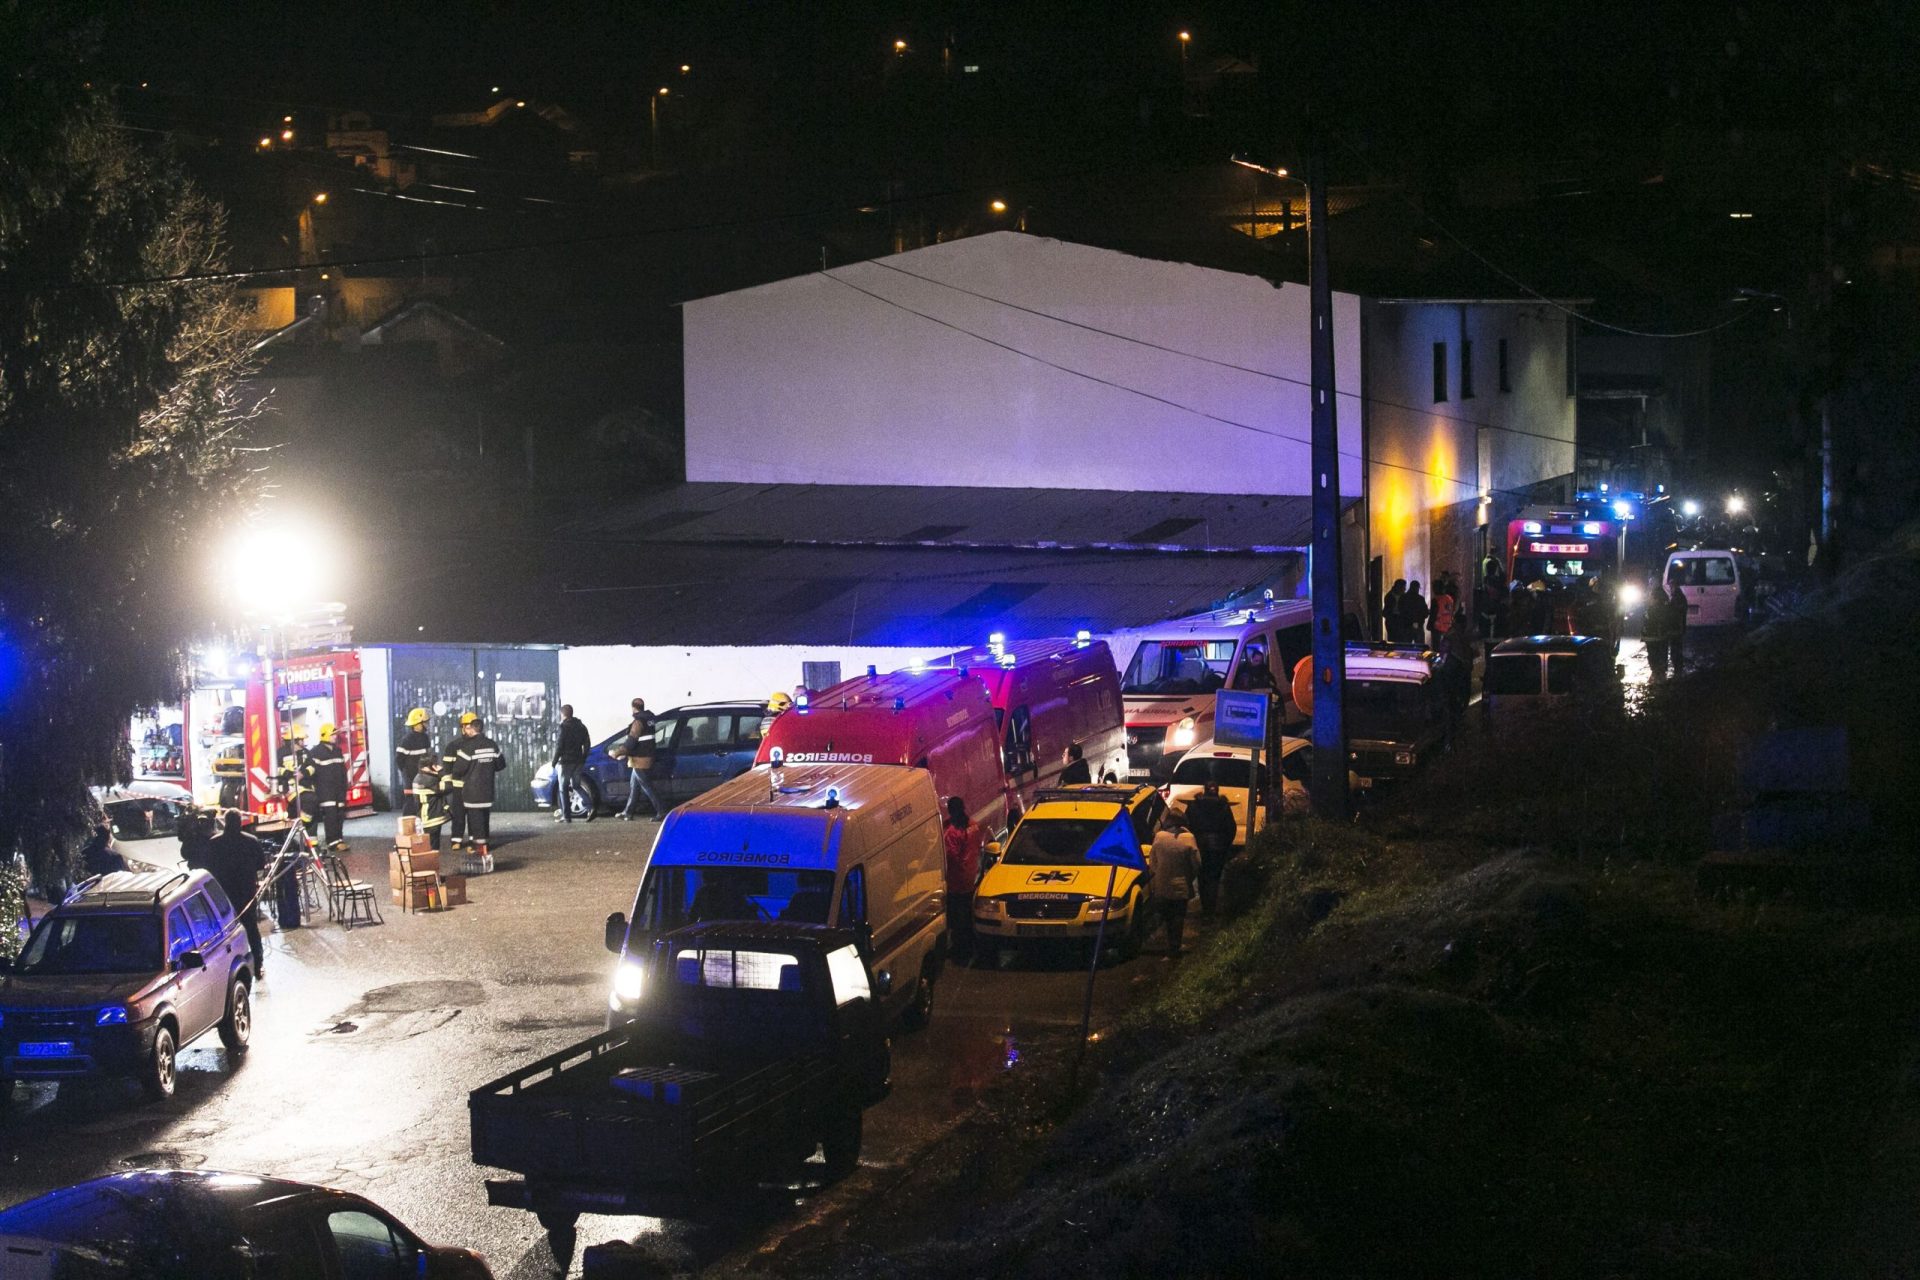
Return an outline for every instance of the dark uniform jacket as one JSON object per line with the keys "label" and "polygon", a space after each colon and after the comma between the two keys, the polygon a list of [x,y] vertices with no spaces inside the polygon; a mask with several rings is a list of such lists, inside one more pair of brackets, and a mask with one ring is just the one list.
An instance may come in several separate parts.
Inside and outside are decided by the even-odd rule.
{"label": "dark uniform jacket", "polygon": [[410,786],[420,770],[421,765],[433,754],[432,741],[427,733],[418,729],[411,729],[402,736],[395,750],[395,755],[400,777]]}
{"label": "dark uniform jacket", "polygon": [[243,832],[224,832],[210,840],[205,855],[205,867],[220,885],[237,910],[242,910],[256,895],[258,874],[268,863],[266,849],[260,840]]}
{"label": "dark uniform jacket", "polygon": [[439,773],[422,773],[414,775],[409,792],[411,800],[409,808],[419,819],[423,828],[430,831],[448,822],[447,801],[442,785],[443,779]]}
{"label": "dark uniform jacket", "polygon": [[335,743],[322,741],[307,752],[303,775],[312,791],[316,805],[323,807],[344,805],[347,791],[347,764],[345,755]]}
{"label": "dark uniform jacket", "polygon": [[1090,764],[1084,759],[1067,763],[1058,778],[1058,785],[1062,786],[1091,783],[1092,779]]}
{"label": "dark uniform jacket", "polygon": [[495,742],[482,733],[458,739],[453,770],[461,790],[461,803],[467,808],[488,808],[493,804],[495,796],[495,775],[506,767],[504,756]]}

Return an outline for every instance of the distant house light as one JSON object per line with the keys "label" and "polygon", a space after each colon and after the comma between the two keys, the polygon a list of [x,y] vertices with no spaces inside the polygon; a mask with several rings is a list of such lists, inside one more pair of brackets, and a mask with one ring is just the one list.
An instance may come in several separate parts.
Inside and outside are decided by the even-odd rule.
{"label": "distant house light", "polygon": [[1737,220],[1747,220],[1753,218],[1753,213],[1744,211],[1729,212],[1729,218]]}
{"label": "distant house light", "polygon": [[294,137],[294,132],[291,128],[282,130],[280,137],[282,141],[292,141]]}
{"label": "distant house light", "polygon": [[964,73],[971,74],[979,72],[980,68],[979,64],[964,64],[962,69]]}
{"label": "distant house light", "polygon": [[515,104],[516,108],[525,108],[528,103],[524,100],[516,100]]}

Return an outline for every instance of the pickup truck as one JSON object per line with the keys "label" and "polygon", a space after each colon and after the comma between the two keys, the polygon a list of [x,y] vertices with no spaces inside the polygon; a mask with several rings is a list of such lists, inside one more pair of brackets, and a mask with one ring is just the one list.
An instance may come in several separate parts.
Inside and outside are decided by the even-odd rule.
{"label": "pickup truck", "polygon": [[797,1169],[821,1149],[829,1179],[851,1172],[859,1158],[863,1110],[887,1096],[891,1063],[883,1015],[874,1002],[872,976],[853,931],[793,923],[714,920],[658,937],[639,972],[635,1020],[538,1060],[473,1090],[469,1099],[473,1162],[520,1176],[485,1182],[489,1203],[532,1210],[549,1234],[557,1259],[571,1256],[576,1221],[582,1213],[700,1218],[733,1205],[747,1188],[790,1184]]}

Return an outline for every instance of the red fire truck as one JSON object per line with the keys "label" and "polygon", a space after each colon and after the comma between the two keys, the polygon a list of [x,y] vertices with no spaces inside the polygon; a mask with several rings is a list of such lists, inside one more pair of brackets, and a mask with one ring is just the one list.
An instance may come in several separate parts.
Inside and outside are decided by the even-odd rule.
{"label": "red fire truck", "polygon": [[1542,630],[1563,634],[1579,631],[1578,614],[1589,605],[1592,580],[1601,579],[1610,601],[1617,586],[1627,527],[1634,509],[1566,505],[1528,507],[1508,524],[1507,557],[1510,583],[1529,591],[1544,592],[1544,608],[1536,611],[1547,624]]}
{"label": "red fire truck", "polygon": [[312,745],[325,722],[338,726],[338,743],[348,759],[348,814],[356,817],[373,811],[360,655],[351,650],[299,653],[281,659],[240,658],[227,670],[201,674],[182,706],[165,708],[133,724],[134,766],[138,778],[174,782],[188,788],[202,805],[230,804],[238,787],[224,786],[218,761],[238,758],[244,762],[244,803],[250,811],[274,817],[284,816],[287,805],[275,786],[276,761],[283,728],[291,727],[297,740]]}

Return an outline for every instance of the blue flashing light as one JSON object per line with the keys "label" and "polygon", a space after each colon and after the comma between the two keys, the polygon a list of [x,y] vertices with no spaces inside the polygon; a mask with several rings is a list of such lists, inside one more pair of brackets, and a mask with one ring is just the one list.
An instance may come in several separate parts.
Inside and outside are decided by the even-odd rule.
{"label": "blue flashing light", "polygon": [[904,710],[906,705],[904,697],[897,696],[893,701],[893,708],[896,712]]}
{"label": "blue flashing light", "polygon": [[877,679],[877,666],[873,664],[869,664],[866,669],[866,673],[869,680],[873,680]]}
{"label": "blue flashing light", "polygon": [[1085,647],[1090,643],[1091,637],[1091,631],[1084,629],[1076,631],[1075,638],[1076,647]]}
{"label": "blue flashing light", "polygon": [[1603,481],[1599,487],[1602,494],[1608,493],[1609,486],[1608,483]]}
{"label": "blue flashing light", "polygon": [[773,746],[769,752],[769,762],[771,767],[778,768],[784,766],[785,754],[784,749],[779,746]]}
{"label": "blue flashing light", "polygon": [[918,658],[911,660],[908,666],[908,670],[910,674],[922,674],[926,669],[924,661]]}
{"label": "blue flashing light", "polygon": [[1629,520],[1633,518],[1632,504],[1624,500],[1617,500],[1612,503],[1612,509],[1615,516],[1623,520]]}
{"label": "blue flashing light", "polygon": [[1012,668],[1016,663],[1016,656],[1009,653],[1002,653],[999,658],[999,665],[1005,668]]}
{"label": "blue flashing light", "polygon": [[801,691],[796,695],[795,710],[800,714],[806,714],[810,709],[810,694],[806,691]]}
{"label": "blue flashing light", "polygon": [[1005,634],[1000,632],[990,633],[989,640],[989,647],[997,649],[1003,647],[1005,643]]}
{"label": "blue flashing light", "polygon": [[124,1005],[113,1005],[100,1008],[95,1021],[97,1026],[121,1025],[128,1023],[128,1011]]}
{"label": "blue flashing light", "polygon": [[1522,527],[1523,533],[1531,535],[1536,535],[1542,532],[1542,527],[1540,523],[1536,521],[1528,521],[1523,523]]}
{"label": "blue flashing light", "polygon": [[840,790],[836,787],[830,787],[827,792],[823,807],[831,809],[840,807]]}

